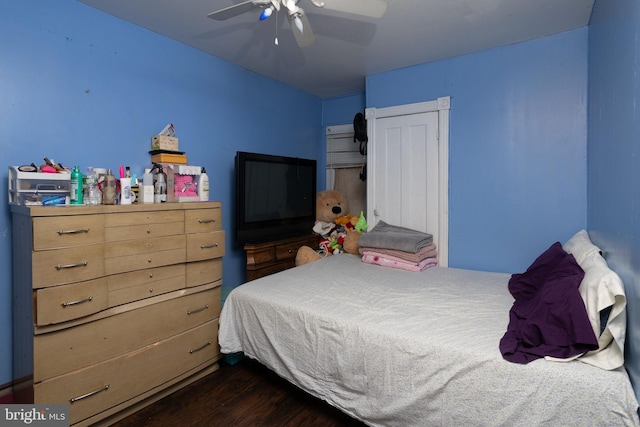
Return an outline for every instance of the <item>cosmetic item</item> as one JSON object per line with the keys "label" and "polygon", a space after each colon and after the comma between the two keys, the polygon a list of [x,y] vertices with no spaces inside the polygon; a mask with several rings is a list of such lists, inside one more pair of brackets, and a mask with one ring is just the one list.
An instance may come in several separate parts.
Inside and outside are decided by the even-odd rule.
{"label": "cosmetic item", "polygon": [[139,202],[139,198],[140,184],[137,178],[137,176],[134,172],[134,174],[131,174],[131,203],[135,203]]}
{"label": "cosmetic item", "polygon": [[140,186],[139,193],[139,203],[147,204],[150,203],[154,203],[154,186],[152,185],[144,185]]}
{"label": "cosmetic item", "polygon": [[200,202],[201,201],[209,201],[209,179],[206,173],[206,169],[203,167],[198,179],[197,189]]}
{"label": "cosmetic item", "polygon": [[108,169],[103,181],[102,181],[101,185],[103,201],[103,204],[108,205],[114,205],[116,202],[116,191],[117,185],[115,177],[110,169]]}
{"label": "cosmetic item", "polygon": [[83,185],[82,180],[83,178],[78,166],[76,165],[73,170],[70,177],[70,203],[76,205],[83,204]]}
{"label": "cosmetic item", "polygon": [[124,177],[120,179],[120,205],[129,205],[132,203],[131,190],[131,178]]}

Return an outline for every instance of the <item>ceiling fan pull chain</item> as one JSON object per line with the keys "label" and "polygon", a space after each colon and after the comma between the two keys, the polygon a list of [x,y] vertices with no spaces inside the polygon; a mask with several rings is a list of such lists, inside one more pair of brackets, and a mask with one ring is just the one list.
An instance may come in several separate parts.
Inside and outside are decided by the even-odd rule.
{"label": "ceiling fan pull chain", "polygon": [[275,28],[275,38],[274,42],[277,47],[278,45],[278,23],[279,11],[279,7],[276,11]]}

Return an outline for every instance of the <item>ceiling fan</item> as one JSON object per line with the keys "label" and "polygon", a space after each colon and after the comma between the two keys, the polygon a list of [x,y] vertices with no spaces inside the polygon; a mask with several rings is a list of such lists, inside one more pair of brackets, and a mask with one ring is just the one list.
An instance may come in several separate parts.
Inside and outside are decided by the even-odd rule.
{"label": "ceiling fan", "polygon": [[[217,20],[226,20],[245,13],[263,9],[258,19],[262,21],[268,19],[275,10],[277,14],[281,9],[285,12],[298,46],[305,47],[315,43],[315,37],[305,12],[297,5],[300,0],[249,0],[209,13],[207,17]],[[309,0],[315,7],[368,17],[379,18],[383,16],[387,7],[387,0]],[[278,44],[277,35],[274,42]]]}

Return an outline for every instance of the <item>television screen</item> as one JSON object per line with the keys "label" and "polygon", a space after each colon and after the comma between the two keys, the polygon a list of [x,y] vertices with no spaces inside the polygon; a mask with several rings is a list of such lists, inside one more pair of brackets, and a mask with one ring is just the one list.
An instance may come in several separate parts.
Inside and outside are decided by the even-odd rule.
{"label": "television screen", "polygon": [[316,166],[316,160],[242,152],[237,152],[236,159],[236,240],[244,243],[278,239],[312,233],[312,228],[315,221]]}

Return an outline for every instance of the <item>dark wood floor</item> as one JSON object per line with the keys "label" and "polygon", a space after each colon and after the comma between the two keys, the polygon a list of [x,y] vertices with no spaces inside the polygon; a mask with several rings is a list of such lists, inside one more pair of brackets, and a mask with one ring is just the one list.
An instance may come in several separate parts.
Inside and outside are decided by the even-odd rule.
{"label": "dark wood floor", "polygon": [[317,426],[328,427],[354,426],[361,427],[365,424],[351,418],[328,404],[307,394],[253,360],[245,358],[233,365],[222,362],[219,370],[124,419],[114,425],[118,427],[188,426],[225,427],[261,426],[270,427],[300,426],[309,427]]}

